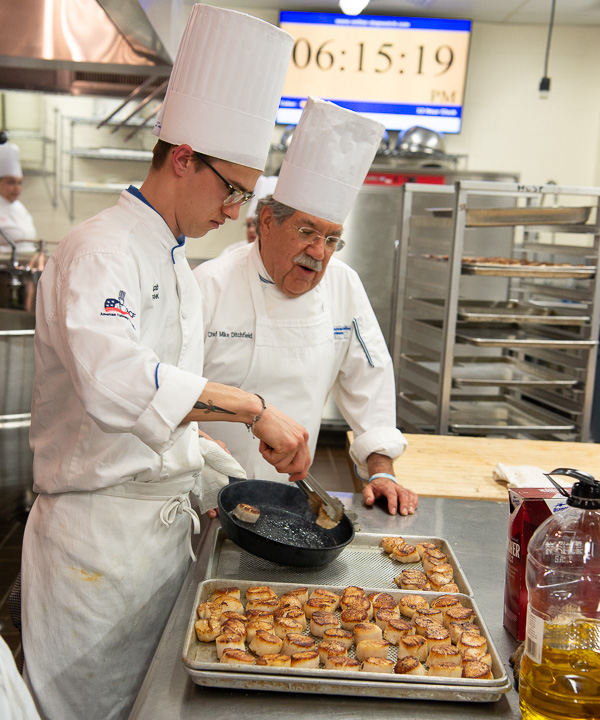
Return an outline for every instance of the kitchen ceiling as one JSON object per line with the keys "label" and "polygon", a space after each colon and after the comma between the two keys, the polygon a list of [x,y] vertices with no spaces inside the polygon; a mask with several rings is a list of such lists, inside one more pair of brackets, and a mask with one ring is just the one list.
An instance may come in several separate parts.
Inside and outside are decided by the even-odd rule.
{"label": "kitchen ceiling", "polygon": [[[514,24],[547,24],[550,18],[551,0],[371,0],[363,14],[378,14],[467,19],[479,22]],[[253,9],[260,10],[291,10],[323,12],[340,12],[337,0],[228,0],[224,2],[209,0],[210,4],[242,10],[251,13]],[[600,25],[600,0],[556,0],[555,25]],[[186,0],[186,5],[192,6],[192,0]]]}

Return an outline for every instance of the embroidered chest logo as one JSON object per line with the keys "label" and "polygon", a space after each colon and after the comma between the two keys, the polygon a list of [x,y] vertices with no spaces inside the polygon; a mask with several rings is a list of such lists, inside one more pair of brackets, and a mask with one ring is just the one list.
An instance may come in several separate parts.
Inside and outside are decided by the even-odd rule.
{"label": "embroidered chest logo", "polygon": [[154,284],[152,290],[152,300],[158,300],[159,298],[159,284]]}
{"label": "embroidered chest logo", "polygon": [[107,298],[104,303],[104,312],[100,313],[103,315],[109,315],[125,317],[127,319],[132,320],[137,314],[127,308],[125,304],[125,291],[120,290],[118,298]]}

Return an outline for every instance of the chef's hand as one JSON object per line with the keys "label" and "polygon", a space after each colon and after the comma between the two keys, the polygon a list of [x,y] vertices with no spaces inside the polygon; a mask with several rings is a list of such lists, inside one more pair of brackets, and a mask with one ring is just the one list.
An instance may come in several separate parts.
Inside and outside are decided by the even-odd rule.
{"label": "chef's hand", "polygon": [[311,465],[310,453],[308,447],[308,433],[305,428],[273,406],[268,405],[254,426],[254,434],[260,441],[259,450],[263,457],[281,473],[289,473],[291,481],[299,480],[305,477]]}
{"label": "chef's hand", "polygon": [[[401,515],[414,514],[418,504],[418,496],[413,492],[387,478],[375,478],[363,489],[363,499],[367,506],[373,505],[378,498],[382,497],[387,500],[389,514],[394,515],[399,511]],[[393,462],[390,457],[377,453],[371,453],[367,459],[369,477],[379,473],[394,475]]]}
{"label": "chef's hand", "polygon": [[417,508],[418,502],[418,496],[412,491],[407,489],[402,486],[395,483],[391,480],[383,478],[376,478],[363,489],[363,498],[366,505],[372,506],[379,497],[386,497],[389,514],[394,515],[399,511],[401,515],[413,514]]}
{"label": "chef's hand", "polygon": [[215,443],[229,454],[231,455],[226,445],[223,441],[216,440],[206,433],[199,429],[198,430],[198,435],[206,439]]}

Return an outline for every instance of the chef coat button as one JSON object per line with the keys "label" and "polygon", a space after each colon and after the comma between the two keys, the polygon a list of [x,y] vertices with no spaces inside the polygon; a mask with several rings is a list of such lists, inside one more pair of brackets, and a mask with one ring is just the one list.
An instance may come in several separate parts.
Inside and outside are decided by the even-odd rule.
{"label": "chef coat button", "polygon": [[182,311],[181,313],[181,317],[184,321],[187,317],[187,313],[184,311]]}
{"label": "chef coat button", "polygon": [[159,477],[160,477],[160,480],[166,480],[169,478],[169,474],[167,473],[161,473]]}

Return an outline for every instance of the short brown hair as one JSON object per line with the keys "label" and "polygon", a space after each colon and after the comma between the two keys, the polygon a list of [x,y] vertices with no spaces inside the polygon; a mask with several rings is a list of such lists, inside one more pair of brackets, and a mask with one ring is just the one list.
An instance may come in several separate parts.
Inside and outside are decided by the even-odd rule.
{"label": "short brown hair", "polygon": [[[151,165],[152,169],[159,170],[164,166],[171,150],[176,148],[179,146],[159,139],[153,149],[153,155]],[[212,162],[218,159],[201,153],[197,153],[194,151],[192,156],[196,171],[198,171],[205,166],[197,156],[200,155],[209,162]]]}

